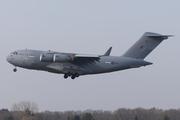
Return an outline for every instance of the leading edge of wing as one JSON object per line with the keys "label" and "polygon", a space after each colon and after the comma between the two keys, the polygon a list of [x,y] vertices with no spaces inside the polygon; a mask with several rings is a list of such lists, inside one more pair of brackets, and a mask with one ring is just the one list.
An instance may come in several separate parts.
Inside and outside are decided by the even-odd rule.
{"label": "leading edge of wing", "polygon": [[87,54],[77,54],[73,57],[78,58],[99,58],[101,56],[97,55]]}

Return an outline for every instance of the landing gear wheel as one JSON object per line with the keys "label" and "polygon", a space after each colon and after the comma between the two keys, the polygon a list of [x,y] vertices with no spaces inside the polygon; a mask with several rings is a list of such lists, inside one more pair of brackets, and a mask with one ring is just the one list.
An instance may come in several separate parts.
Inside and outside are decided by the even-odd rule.
{"label": "landing gear wheel", "polygon": [[15,68],[12,70],[15,72],[18,70]]}
{"label": "landing gear wheel", "polygon": [[68,77],[68,75],[66,74],[64,74],[64,78],[67,79]]}
{"label": "landing gear wheel", "polygon": [[75,76],[73,75],[72,74],[71,79],[75,79]]}

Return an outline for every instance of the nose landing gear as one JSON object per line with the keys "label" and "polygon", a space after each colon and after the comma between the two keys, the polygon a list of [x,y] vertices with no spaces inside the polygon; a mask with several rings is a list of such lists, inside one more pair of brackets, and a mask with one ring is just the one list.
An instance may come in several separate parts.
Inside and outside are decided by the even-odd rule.
{"label": "nose landing gear", "polygon": [[16,72],[17,70],[17,68],[14,68],[13,71]]}

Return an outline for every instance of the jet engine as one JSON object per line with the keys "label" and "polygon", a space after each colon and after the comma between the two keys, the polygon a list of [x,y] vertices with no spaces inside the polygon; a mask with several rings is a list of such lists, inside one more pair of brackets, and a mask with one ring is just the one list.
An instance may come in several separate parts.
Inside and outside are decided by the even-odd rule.
{"label": "jet engine", "polygon": [[63,54],[54,54],[53,61],[54,62],[64,62],[73,61],[73,57],[69,56],[71,55]]}
{"label": "jet engine", "polygon": [[40,57],[40,61],[43,62],[53,62],[53,54],[41,54]]}

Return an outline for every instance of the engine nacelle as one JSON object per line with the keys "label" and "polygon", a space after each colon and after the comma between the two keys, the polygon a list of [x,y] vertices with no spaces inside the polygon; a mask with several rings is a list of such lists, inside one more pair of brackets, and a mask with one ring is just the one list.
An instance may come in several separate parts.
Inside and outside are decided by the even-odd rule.
{"label": "engine nacelle", "polygon": [[40,61],[43,62],[53,62],[53,54],[41,54],[40,57]]}
{"label": "engine nacelle", "polygon": [[53,61],[54,62],[66,62],[74,60],[72,58],[72,57],[66,54],[54,54]]}

